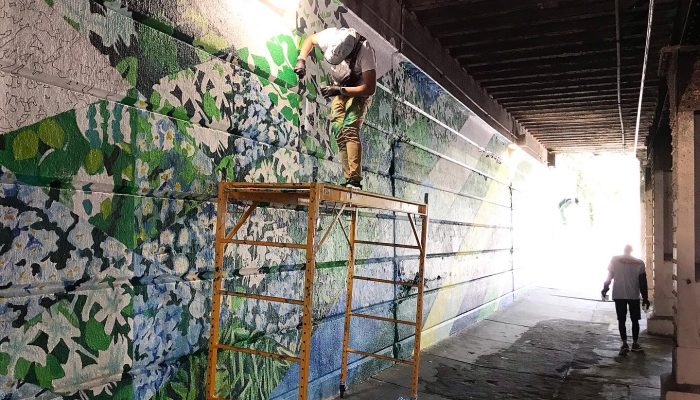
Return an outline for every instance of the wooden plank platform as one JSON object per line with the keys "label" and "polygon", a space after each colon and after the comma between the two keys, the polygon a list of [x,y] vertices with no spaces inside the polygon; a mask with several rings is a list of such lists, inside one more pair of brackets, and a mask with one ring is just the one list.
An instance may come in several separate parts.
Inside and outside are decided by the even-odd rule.
{"label": "wooden plank platform", "polygon": [[222,184],[230,199],[242,202],[251,202],[256,201],[268,204],[303,206],[308,206],[311,191],[315,190],[319,192],[321,206],[325,203],[344,204],[349,208],[365,208],[406,213],[417,215],[425,215],[427,208],[425,203],[410,201],[394,197],[328,183],[317,182],[295,183],[278,183],[223,182]]}

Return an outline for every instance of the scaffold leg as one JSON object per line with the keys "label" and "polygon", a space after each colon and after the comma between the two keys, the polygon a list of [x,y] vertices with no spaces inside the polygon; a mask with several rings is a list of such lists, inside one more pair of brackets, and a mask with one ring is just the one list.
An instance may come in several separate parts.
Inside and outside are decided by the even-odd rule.
{"label": "scaffold leg", "polygon": [[354,273],[355,251],[355,245],[357,218],[358,211],[356,209],[351,212],[351,220],[348,239],[349,247],[346,287],[346,306],[344,318],[344,333],[342,347],[341,372],[340,391],[340,396],[344,398],[348,375],[348,354],[350,330],[350,326],[352,311],[352,300]]}
{"label": "scaffold leg", "polygon": [[[412,378],[411,394],[414,399],[418,399],[418,390],[420,363],[420,350],[422,323],[423,308],[424,276],[426,253],[428,218],[427,213],[422,218],[421,231],[420,252],[417,281],[417,289],[416,320],[416,326],[413,353]],[[426,196],[426,204],[427,202],[427,194]]]}
{"label": "scaffold leg", "polygon": [[221,298],[220,294],[222,283],[224,251],[225,251],[225,244],[223,240],[225,237],[225,222],[228,209],[228,198],[223,186],[220,185],[218,191],[217,216],[217,221],[215,237],[215,266],[213,286],[213,291],[212,308],[210,322],[210,333],[208,355],[208,364],[206,394],[206,399],[212,399],[216,397],[215,389],[216,385],[216,372],[218,349],[219,321],[220,316]]}
{"label": "scaffold leg", "polygon": [[319,214],[320,192],[323,186],[315,183],[310,190],[310,195],[308,211],[307,233],[306,246],[306,262],[304,276],[303,310],[302,321],[302,329],[300,349],[300,366],[298,396],[298,400],[306,400],[308,390],[310,359],[312,328],[313,287],[315,272],[315,240],[316,226]]}

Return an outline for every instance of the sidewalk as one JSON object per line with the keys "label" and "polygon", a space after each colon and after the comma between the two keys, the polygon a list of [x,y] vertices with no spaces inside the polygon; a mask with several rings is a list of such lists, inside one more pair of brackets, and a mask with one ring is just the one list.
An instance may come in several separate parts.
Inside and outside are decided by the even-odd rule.
{"label": "sidewalk", "polygon": [[[641,353],[631,353],[625,357],[617,356],[620,344],[613,303],[573,296],[556,289],[536,288],[508,308],[451,338],[421,352],[420,400],[503,399],[623,399],[637,400],[659,399],[659,375],[671,372],[671,339],[652,337],[646,334],[646,320],[641,321],[642,332],[640,341],[645,351]],[[361,384],[350,387],[345,398],[353,400],[392,400],[408,395],[410,384],[410,366],[396,365]],[[631,328],[628,320],[628,330],[631,338]]]}

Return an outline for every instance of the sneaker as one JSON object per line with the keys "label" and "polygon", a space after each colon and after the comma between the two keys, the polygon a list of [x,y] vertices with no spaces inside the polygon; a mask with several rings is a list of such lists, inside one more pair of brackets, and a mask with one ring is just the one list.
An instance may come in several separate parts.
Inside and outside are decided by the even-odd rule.
{"label": "sneaker", "polygon": [[348,187],[349,186],[354,186],[360,185],[360,181],[351,180],[343,179],[336,183],[338,186]]}
{"label": "sneaker", "polygon": [[635,344],[634,342],[631,348],[631,351],[635,352],[639,352],[644,350],[643,349],[639,344],[635,342]]}
{"label": "sneaker", "polygon": [[623,344],[620,349],[619,354],[622,355],[626,355],[629,351],[630,349],[627,343],[623,343]]}
{"label": "sneaker", "polygon": [[351,181],[347,181],[344,185],[345,187],[355,189],[362,189],[362,185],[361,185],[360,181],[356,181],[350,180]]}

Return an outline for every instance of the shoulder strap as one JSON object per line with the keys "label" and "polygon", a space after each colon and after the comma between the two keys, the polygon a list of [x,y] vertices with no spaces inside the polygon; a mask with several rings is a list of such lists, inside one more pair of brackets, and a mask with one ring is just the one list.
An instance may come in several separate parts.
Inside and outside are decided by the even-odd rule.
{"label": "shoulder strap", "polygon": [[356,45],[351,54],[351,59],[349,65],[350,71],[354,71],[355,64],[357,59],[357,55],[359,52],[362,46],[366,41],[366,38],[363,36],[358,34],[358,41]]}

